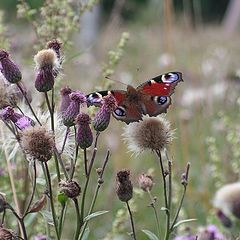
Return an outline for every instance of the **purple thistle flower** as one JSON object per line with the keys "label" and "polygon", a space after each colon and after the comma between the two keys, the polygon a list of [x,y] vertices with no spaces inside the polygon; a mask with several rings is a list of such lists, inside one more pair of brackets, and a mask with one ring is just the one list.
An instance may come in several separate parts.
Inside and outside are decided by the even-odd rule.
{"label": "purple thistle flower", "polygon": [[34,237],[34,240],[47,240],[47,236],[43,235],[38,235]]}
{"label": "purple thistle flower", "polygon": [[63,113],[66,111],[70,104],[71,100],[69,95],[73,92],[72,91],[69,87],[63,87],[60,92],[62,99],[61,97],[60,112]]}
{"label": "purple thistle flower", "polygon": [[0,70],[7,81],[11,83],[16,83],[22,80],[22,75],[17,65],[9,58],[9,54],[5,51],[4,50],[0,50]]}
{"label": "purple thistle flower", "polygon": [[24,115],[14,112],[14,109],[12,107],[8,106],[6,107],[0,111],[0,119],[4,120],[5,121],[12,121],[16,126],[17,127],[21,130],[22,130],[30,126],[34,126],[34,121],[30,118]]}
{"label": "purple thistle flower", "polygon": [[79,91],[75,91],[77,92],[73,92],[69,95],[70,99],[71,100],[69,105],[65,112],[63,114],[63,123],[64,125],[69,127],[74,125],[75,123],[75,119],[79,113],[80,109],[80,105],[86,102],[86,98],[84,94]]}
{"label": "purple thistle flower", "polygon": [[93,123],[94,129],[97,131],[104,131],[108,126],[110,122],[110,118],[111,114],[116,108],[117,107],[116,103],[116,99],[111,95],[106,95],[108,96],[103,97],[103,103],[100,109],[96,114]]}
{"label": "purple thistle flower", "polygon": [[89,125],[91,122],[91,120],[88,114],[83,113],[79,113],[76,119],[76,123],[78,124],[77,136],[76,137],[77,144],[78,144],[80,148],[85,149],[91,146],[93,141],[93,137],[92,132]]}
{"label": "purple thistle flower", "polygon": [[190,235],[186,235],[184,236],[178,236],[173,239],[175,240],[196,240],[196,236]]}
{"label": "purple thistle flower", "polygon": [[54,78],[52,66],[45,66],[38,71],[35,82],[35,88],[40,92],[46,92],[52,89],[54,85]]}

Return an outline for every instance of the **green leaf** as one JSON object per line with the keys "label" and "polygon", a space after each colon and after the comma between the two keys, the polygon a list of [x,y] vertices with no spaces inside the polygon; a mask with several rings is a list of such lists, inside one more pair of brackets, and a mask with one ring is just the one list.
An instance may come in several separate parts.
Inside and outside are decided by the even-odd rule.
{"label": "green leaf", "polygon": [[173,230],[174,229],[181,225],[182,224],[194,221],[198,220],[196,219],[187,219],[179,221],[173,226]]}
{"label": "green leaf", "polygon": [[106,211],[101,211],[95,212],[85,217],[84,220],[85,222],[90,220],[91,219],[104,214],[108,213],[110,211],[108,211],[104,210]]}
{"label": "green leaf", "polygon": [[68,197],[63,193],[59,193],[57,196],[58,202],[62,203],[60,204],[64,206],[68,200]]}
{"label": "green leaf", "polygon": [[82,240],[88,240],[89,238],[88,239],[90,232],[89,228],[86,228],[83,235]]}
{"label": "green leaf", "polygon": [[159,240],[159,239],[155,234],[148,230],[142,230],[142,232],[146,234],[150,240]]}

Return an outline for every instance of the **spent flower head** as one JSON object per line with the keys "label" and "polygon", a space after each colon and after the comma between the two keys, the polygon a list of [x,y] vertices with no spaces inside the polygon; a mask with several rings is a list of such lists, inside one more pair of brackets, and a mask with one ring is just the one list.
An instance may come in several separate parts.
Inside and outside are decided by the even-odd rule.
{"label": "spent flower head", "polygon": [[103,98],[102,105],[100,109],[96,114],[93,121],[93,125],[95,130],[98,131],[104,131],[108,126],[110,122],[111,113],[117,108],[116,100],[113,95],[108,95],[104,97]]}
{"label": "spent flower head", "polygon": [[52,49],[45,49],[40,51],[34,56],[34,60],[36,64],[37,74],[35,82],[35,88],[40,92],[46,92],[52,89],[54,85],[55,71],[58,71],[59,67],[59,60],[58,60],[56,52]]}
{"label": "spent flower head", "polygon": [[143,173],[143,174],[140,175],[138,179],[138,182],[141,189],[146,192],[151,191],[153,184],[153,177],[149,175]]}
{"label": "spent flower head", "polygon": [[22,75],[18,67],[10,58],[8,52],[4,50],[0,50],[0,70],[3,75],[8,82],[12,83],[16,83],[22,80]]}
{"label": "spent flower head", "polygon": [[46,46],[48,49],[53,49],[56,53],[59,60],[61,57],[61,55],[60,50],[62,46],[62,42],[57,39],[52,39],[54,40],[49,41]]}
{"label": "spent flower head", "polygon": [[0,239],[5,240],[10,240],[15,239],[16,235],[12,230],[4,228],[5,227],[0,227]]}
{"label": "spent flower head", "polygon": [[60,192],[64,193],[67,197],[71,198],[75,198],[79,196],[81,192],[81,188],[77,182],[72,180],[67,181],[63,181],[63,180],[59,183],[60,191]]}
{"label": "spent flower head", "polygon": [[37,127],[30,127],[26,129],[22,132],[21,141],[21,145],[23,149],[26,153],[27,154],[35,160],[38,160],[42,162],[46,162],[51,159],[53,153],[54,147],[54,139],[53,134],[44,127],[40,127],[36,126]]}
{"label": "spent flower head", "polygon": [[118,172],[116,176],[116,192],[119,199],[120,200],[124,202],[128,202],[132,197],[133,193],[133,188],[132,183],[130,179],[130,171],[128,170],[122,170]]}
{"label": "spent flower head", "polygon": [[91,129],[89,125],[91,122],[91,120],[88,114],[84,113],[79,113],[76,119],[76,122],[78,126],[77,132],[76,141],[80,148],[85,149],[91,146],[93,142],[93,135]]}
{"label": "spent flower head", "polygon": [[171,129],[170,124],[166,118],[162,117],[150,117],[144,116],[143,121],[131,123],[125,127],[123,136],[128,144],[128,147],[132,152],[139,153],[147,149],[153,150],[157,151],[162,150],[167,147],[167,146],[173,139],[174,134],[174,130]]}

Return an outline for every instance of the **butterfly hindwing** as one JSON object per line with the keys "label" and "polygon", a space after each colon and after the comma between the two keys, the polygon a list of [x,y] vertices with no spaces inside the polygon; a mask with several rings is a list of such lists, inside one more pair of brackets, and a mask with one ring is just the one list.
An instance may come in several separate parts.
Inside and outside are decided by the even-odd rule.
{"label": "butterfly hindwing", "polygon": [[170,73],[163,74],[155,77],[151,79],[137,87],[137,90],[143,93],[143,94],[147,94],[153,96],[170,96],[172,95],[177,84],[181,81],[183,81],[182,76],[183,75],[179,72],[168,72]]}

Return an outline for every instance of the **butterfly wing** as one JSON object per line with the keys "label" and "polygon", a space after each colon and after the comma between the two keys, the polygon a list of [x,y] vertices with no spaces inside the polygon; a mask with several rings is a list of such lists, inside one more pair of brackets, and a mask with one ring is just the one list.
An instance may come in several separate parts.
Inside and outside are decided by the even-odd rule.
{"label": "butterfly wing", "polygon": [[177,84],[181,81],[183,81],[182,77],[182,73],[178,72],[168,72],[170,73],[163,74],[155,77],[151,79],[137,87],[137,90],[144,94],[147,94],[153,96],[164,96],[168,97],[172,95]]}

